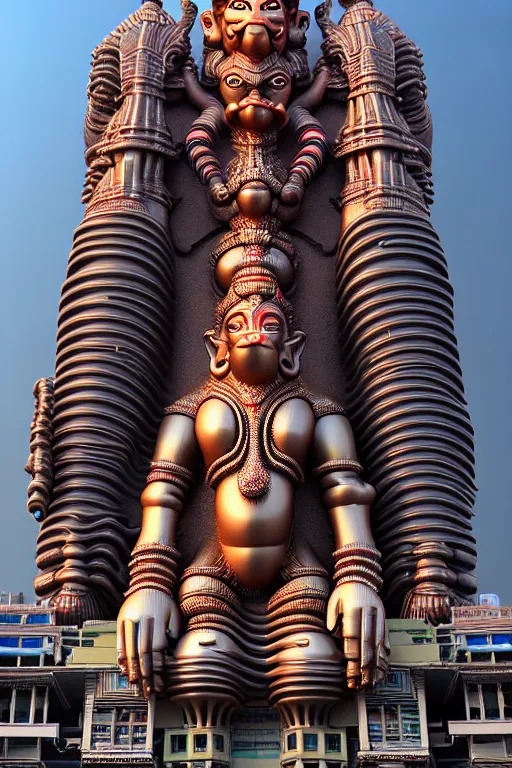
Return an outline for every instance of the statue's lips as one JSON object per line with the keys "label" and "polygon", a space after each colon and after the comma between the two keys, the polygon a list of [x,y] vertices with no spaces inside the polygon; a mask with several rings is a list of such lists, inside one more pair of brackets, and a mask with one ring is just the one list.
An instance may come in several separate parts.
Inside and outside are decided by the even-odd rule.
{"label": "statue's lips", "polygon": [[280,125],[285,124],[287,117],[286,109],[283,104],[276,105],[272,102],[268,100],[248,96],[242,99],[238,104],[235,102],[229,103],[225,110],[227,120],[233,119],[236,114],[240,115],[245,110],[265,110],[263,111],[274,113]]}

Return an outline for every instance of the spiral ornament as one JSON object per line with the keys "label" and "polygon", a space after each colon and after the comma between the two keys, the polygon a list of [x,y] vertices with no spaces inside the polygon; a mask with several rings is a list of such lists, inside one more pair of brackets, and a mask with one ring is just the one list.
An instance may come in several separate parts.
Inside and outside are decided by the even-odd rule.
{"label": "spiral ornament", "polygon": [[[125,504],[140,492],[160,421],[165,376],[168,369],[173,283],[173,264],[167,231],[151,217],[132,211],[87,217],[76,231],[60,302],[53,418],[53,492],[49,512],[40,529],[37,546],[37,566],[43,571],[34,582],[39,597],[53,597],[60,589],[97,592],[102,615],[112,615],[121,601],[126,582],[131,539]],[[94,618],[101,618],[95,605]]]}
{"label": "spiral ornament", "polygon": [[467,411],[454,327],[453,290],[449,282],[446,262],[439,239],[428,218],[407,212],[375,211],[353,221],[345,231],[339,247],[336,276],[341,338],[348,379],[347,403],[367,478],[378,491],[373,513],[373,528],[378,546],[382,553],[385,578],[384,594],[390,616],[399,614],[407,594],[418,584],[442,585],[456,602],[464,602],[474,593],[476,584],[472,572],[477,561],[471,522],[475,493],[473,429]]}

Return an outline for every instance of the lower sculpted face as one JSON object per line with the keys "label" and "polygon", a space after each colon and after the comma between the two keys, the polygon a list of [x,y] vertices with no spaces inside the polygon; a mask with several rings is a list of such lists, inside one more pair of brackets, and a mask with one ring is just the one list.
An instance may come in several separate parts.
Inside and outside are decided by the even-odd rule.
{"label": "lower sculpted face", "polygon": [[246,384],[259,385],[270,382],[277,376],[281,351],[288,334],[286,319],[278,307],[270,302],[265,302],[255,306],[245,301],[234,306],[224,320],[221,336],[227,343],[231,371],[237,379]]}

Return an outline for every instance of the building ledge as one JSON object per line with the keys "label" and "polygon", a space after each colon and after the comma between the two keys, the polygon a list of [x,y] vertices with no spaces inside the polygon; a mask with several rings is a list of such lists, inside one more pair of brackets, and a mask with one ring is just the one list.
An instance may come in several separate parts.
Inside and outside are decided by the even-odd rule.
{"label": "building ledge", "polygon": [[466,735],[470,736],[487,735],[512,735],[512,721],[492,721],[494,720],[482,721],[471,720],[469,721],[448,721],[448,733],[452,736],[461,736]]}
{"label": "building ledge", "polygon": [[81,761],[81,765],[106,765],[110,764],[139,765],[144,765],[153,766],[155,763],[152,752],[145,750],[135,750],[123,749],[119,750],[109,749],[104,749],[100,750],[82,750]]}
{"label": "building ledge", "polygon": [[422,762],[430,760],[430,754],[428,749],[409,749],[402,747],[401,748],[385,750],[366,750],[357,752],[357,759],[358,763],[363,763],[374,762],[378,763],[393,762]]}
{"label": "building ledge", "polygon": [[35,724],[8,724],[0,723],[0,738],[58,738],[59,734],[59,723]]}

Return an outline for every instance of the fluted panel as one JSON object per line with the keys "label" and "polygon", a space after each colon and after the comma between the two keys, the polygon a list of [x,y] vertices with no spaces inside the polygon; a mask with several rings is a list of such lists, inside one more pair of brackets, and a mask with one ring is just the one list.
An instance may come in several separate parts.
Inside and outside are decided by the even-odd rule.
{"label": "fluted panel", "polygon": [[373,512],[373,527],[378,546],[382,552],[386,581],[384,591],[390,616],[399,612],[405,594],[417,584],[417,566],[423,552],[418,547],[428,545],[448,566],[442,577],[455,596],[463,599],[474,592],[475,541],[470,528],[475,495],[473,429],[467,412],[454,327],[452,289],[448,279],[446,261],[437,236],[428,219],[407,213],[373,212],[353,222],[345,232],[340,245],[336,277],[341,339],[348,378],[347,404],[368,479],[377,489],[377,499]]}
{"label": "fluted panel", "polygon": [[[76,231],[61,296],[57,340],[53,450],[55,479],[50,509],[38,536],[37,563],[42,572],[35,583],[38,596],[49,597],[64,586],[87,585],[97,597],[97,606],[84,605],[85,614],[114,615],[126,585],[128,560],[134,532],[127,528],[126,502],[139,493],[161,418],[164,384],[169,362],[173,283],[173,261],[167,232],[153,219],[134,210],[87,217]],[[79,615],[80,607],[63,606],[63,610]]]}

